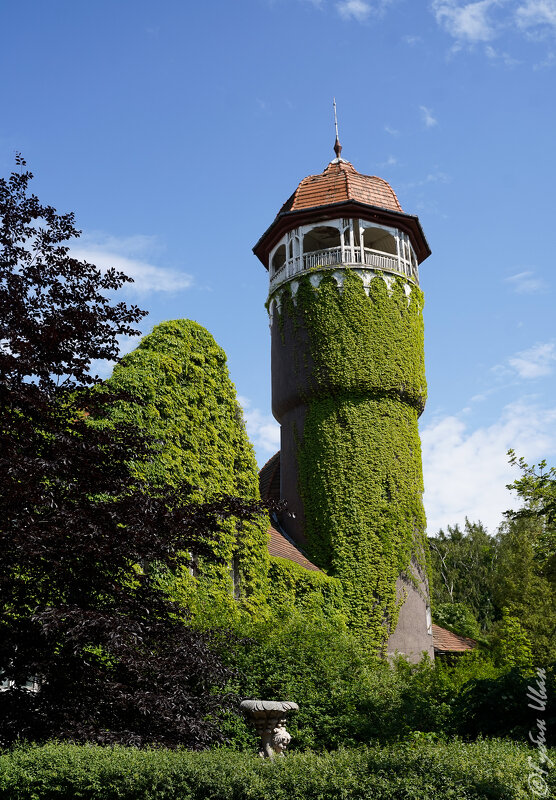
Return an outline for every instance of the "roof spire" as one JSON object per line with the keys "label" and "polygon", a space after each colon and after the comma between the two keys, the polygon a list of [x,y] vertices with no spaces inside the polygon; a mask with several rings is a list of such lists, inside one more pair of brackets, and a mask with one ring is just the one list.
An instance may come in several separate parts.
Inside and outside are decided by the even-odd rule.
{"label": "roof spire", "polygon": [[334,117],[335,127],[335,131],[336,139],[335,137],[334,151],[338,160],[341,160],[341,155],[342,147],[339,140],[338,127],[336,105],[335,96],[333,99]]}

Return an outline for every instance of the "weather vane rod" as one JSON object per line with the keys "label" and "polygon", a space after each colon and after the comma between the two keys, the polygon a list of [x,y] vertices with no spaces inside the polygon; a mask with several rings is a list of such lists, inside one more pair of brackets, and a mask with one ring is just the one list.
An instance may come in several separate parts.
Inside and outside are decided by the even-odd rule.
{"label": "weather vane rod", "polygon": [[334,151],[338,160],[341,158],[342,147],[339,140],[338,128],[337,115],[336,102],[334,96],[333,101],[334,116],[335,130],[335,135],[336,135],[334,147]]}

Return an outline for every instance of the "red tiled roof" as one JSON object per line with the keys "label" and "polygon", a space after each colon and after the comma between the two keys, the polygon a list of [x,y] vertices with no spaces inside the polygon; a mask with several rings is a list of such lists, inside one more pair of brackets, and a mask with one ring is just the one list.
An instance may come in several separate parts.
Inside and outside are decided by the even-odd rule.
{"label": "red tiled roof", "polygon": [[320,571],[320,569],[309,561],[296,547],[273,526],[271,525],[269,531],[271,539],[268,545],[269,555],[283,558],[298,564],[306,569],[310,571]]}
{"label": "red tiled roof", "polygon": [[[270,539],[268,550],[270,555],[280,557],[296,563],[310,571],[321,571],[318,567],[311,563],[292,542],[287,539],[278,529],[271,525],[269,529]],[[259,479],[260,495],[263,500],[280,500],[280,450],[270,458],[261,469],[259,473]]]}
{"label": "red tiled roof", "polygon": [[433,633],[433,645],[435,652],[439,653],[460,652],[468,651],[474,649],[477,645],[475,640],[458,635],[433,623],[432,627]]}
{"label": "red tiled roof", "polygon": [[261,469],[259,473],[259,485],[261,498],[264,500],[274,500],[278,501],[280,498],[280,450],[275,455],[270,458]]}
{"label": "red tiled roof", "polygon": [[303,179],[294,193],[282,207],[280,212],[295,211],[352,200],[369,205],[394,211],[402,212],[402,208],[392,187],[384,180],[376,176],[369,176],[358,173],[350,162],[344,161],[330,163],[322,174],[310,176]]}

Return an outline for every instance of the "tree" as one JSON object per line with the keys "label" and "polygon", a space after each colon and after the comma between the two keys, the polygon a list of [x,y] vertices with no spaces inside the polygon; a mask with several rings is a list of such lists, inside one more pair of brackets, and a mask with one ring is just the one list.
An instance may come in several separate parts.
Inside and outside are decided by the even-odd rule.
{"label": "tree", "polygon": [[510,451],[510,463],[521,470],[521,476],[508,486],[524,502],[521,509],[506,512],[506,519],[499,529],[496,539],[497,558],[496,562],[494,599],[498,608],[518,620],[530,642],[536,664],[546,664],[556,659],[556,469],[547,468],[546,462],[530,466]]}
{"label": "tree", "polygon": [[[201,748],[219,737],[214,722],[225,699],[221,695],[228,673],[214,653],[211,636],[191,629],[183,622],[183,610],[169,601],[156,580],[157,566],[174,570],[188,565],[190,551],[214,558],[214,545],[223,521],[233,516],[251,520],[261,504],[217,497],[210,504],[188,503],[189,491],[183,484],[155,495],[130,466],[155,455],[157,445],[128,421],[99,426],[93,420],[106,415],[106,406],[126,397],[109,392],[89,372],[92,360],[117,358],[117,336],[137,333],[134,327],[146,312],[120,302],[114,304],[105,296],[130,279],[112,269],[102,273],[96,266],[72,257],[68,242],[79,235],[72,214],[61,215],[27,191],[32,176],[18,156],[19,171],[0,181],[0,661],[6,691],[0,692],[0,742],[7,744],[21,737],[38,740],[50,737],[141,744],[152,742]],[[38,691],[27,689],[30,680]]]}
{"label": "tree", "polygon": [[[181,485],[184,481],[196,488],[194,497],[199,501],[211,500],[223,493],[253,500],[259,499],[258,471],[253,448],[248,438],[234,387],[228,372],[226,355],[208,331],[188,318],[162,322],[116,365],[107,385],[110,389],[129,393],[134,399],[129,402],[121,401],[110,410],[111,420],[128,422],[153,435],[160,443],[160,450],[146,461],[135,460],[134,471],[145,479],[156,493]],[[268,598],[268,516],[264,516],[252,523],[243,523],[239,540],[234,519],[222,528],[217,547],[220,564],[198,560],[194,578],[188,571],[169,579],[168,589],[175,596],[181,596],[204,617],[230,613],[234,616],[245,609],[251,613],[266,606]],[[230,565],[235,579],[235,599],[231,590]]]}
{"label": "tree", "polygon": [[466,519],[463,532],[458,525],[447,527],[447,534],[441,529],[436,537],[428,537],[431,556],[432,588],[432,597],[435,608],[443,604],[463,603],[477,619],[483,628],[488,627],[495,613],[493,601],[493,573],[495,561],[495,541],[487,532],[481,523],[473,523]]}
{"label": "tree", "polygon": [[544,576],[556,584],[556,467],[548,468],[545,460],[536,465],[529,466],[522,458],[518,458],[513,450],[508,451],[511,464],[520,468],[522,475],[506,488],[516,492],[518,496],[524,503],[524,507],[517,511],[508,511],[507,516],[511,519],[537,519],[540,523],[537,535],[534,540],[535,560]]}

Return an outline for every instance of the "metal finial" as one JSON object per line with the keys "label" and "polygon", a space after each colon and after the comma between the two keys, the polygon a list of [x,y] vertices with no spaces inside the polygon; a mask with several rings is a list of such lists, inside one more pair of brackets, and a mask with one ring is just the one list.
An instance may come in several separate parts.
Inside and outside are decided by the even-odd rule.
{"label": "metal finial", "polygon": [[337,158],[340,159],[341,155],[342,147],[339,140],[337,114],[335,97],[334,96],[333,103],[334,112],[335,132],[336,137],[335,140],[334,148],[333,148]]}

